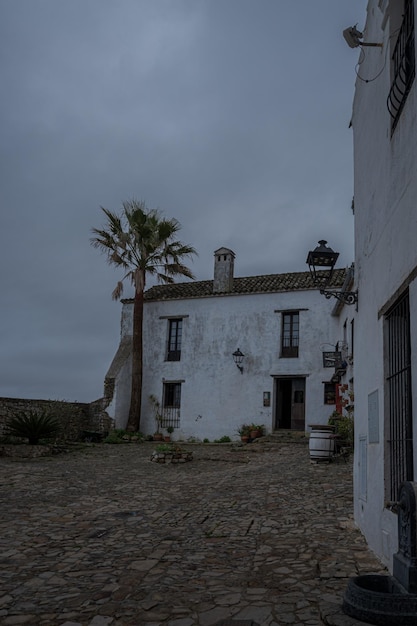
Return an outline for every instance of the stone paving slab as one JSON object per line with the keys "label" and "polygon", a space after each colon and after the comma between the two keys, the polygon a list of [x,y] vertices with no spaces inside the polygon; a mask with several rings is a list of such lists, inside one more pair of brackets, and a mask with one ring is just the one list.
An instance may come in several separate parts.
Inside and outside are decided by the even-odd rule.
{"label": "stone paving slab", "polygon": [[311,464],[307,447],[289,443],[265,443],[244,446],[220,445],[191,445],[194,461],[182,465],[151,463],[152,444],[94,445],[72,448],[68,454],[31,460],[0,459],[0,621],[1,625],[74,626],[211,626],[221,624],[271,626],[357,626],[361,623],[342,614],[340,606],[348,578],[360,574],[385,571],[364,542],[352,519],[352,463]]}

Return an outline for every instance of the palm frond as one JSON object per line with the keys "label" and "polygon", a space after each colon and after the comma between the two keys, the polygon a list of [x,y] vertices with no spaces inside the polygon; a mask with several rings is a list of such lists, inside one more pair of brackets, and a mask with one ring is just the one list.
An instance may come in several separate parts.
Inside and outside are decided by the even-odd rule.
{"label": "palm frond", "polygon": [[183,276],[191,279],[195,278],[193,273],[188,267],[183,264],[178,262],[172,263],[166,263],[164,266],[165,273],[169,276],[173,277],[178,276]]}
{"label": "palm frond", "polygon": [[165,284],[172,284],[175,282],[173,278],[170,276],[164,273],[160,272],[156,272],[156,275],[159,282]]}
{"label": "palm frond", "polygon": [[173,277],[182,276],[193,279],[193,273],[183,262],[184,257],[191,257],[197,253],[193,247],[175,239],[175,235],[182,227],[176,218],[166,219],[158,209],[148,209],[143,201],[132,200],[123,202],[121,214],[117,214],[101,206],[107,222],[106,227],[101,229],[92,228],[93,237],[89,240],[92,245],[106,255],[108,263],[126,269],[126,274],[113,291],[112,298],[116,300],[121,298],[123,290],[123,280],[128,277],[134,285],[136,291],[145,289],[146,274],[156,276],[160,282],[173,282]]}
{"label": "palm frond", "polygon": [[119,300],[123,292],[123,281],[118,281],[118,282],[115,288],[112,293],[112,300]]}

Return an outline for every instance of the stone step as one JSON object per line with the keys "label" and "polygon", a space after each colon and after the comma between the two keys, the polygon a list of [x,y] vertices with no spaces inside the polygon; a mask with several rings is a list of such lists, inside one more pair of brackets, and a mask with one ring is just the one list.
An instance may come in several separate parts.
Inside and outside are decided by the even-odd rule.
{"label": "stone step", "polygon": [[289,430],[276,430],[261,439],[264,441],[268,441],[274,443],[291,443],[304,444],[308,445],[309,439],[308,435],[303,431]]}

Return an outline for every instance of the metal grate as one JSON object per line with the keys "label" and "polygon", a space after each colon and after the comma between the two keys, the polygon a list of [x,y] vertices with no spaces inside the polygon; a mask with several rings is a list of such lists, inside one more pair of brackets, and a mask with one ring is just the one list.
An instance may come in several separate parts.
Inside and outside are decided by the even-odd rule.
{"label": "metal grate", "polygon": [[415,76],[415,59],[414,26],[414,4],[413,0],[405,0],[404,7],[404,14],[402,23],[392,57],[393,71],[393,80],[387,100],[387,104],[388,110],[392,118],[392,133],[397,124]]}
{"label": "metal grate", "polygon": [[390,474],[390,498],[396,501],[401,483],[406,480],[413,480],[413,455],[412,422],[411,371],[410,327],[409,296],[407,291],[386,316],[388,349],[388,374],[387,378],[389,405],[389,434]]}
{"label": "metal grate", "polygon": [[180,427],[180,409],[176,407],[164,407],[162,411],[162,418],[161,427],[166,428],[171,426],[175,428]]}
{"label": "metal grate", "polygon": [[180,417],[181,395],[181,383],[164,383],[163,407],[162,410],[162,421],[161,426],[164,428],[171,426],[177,429],[180,425]]}

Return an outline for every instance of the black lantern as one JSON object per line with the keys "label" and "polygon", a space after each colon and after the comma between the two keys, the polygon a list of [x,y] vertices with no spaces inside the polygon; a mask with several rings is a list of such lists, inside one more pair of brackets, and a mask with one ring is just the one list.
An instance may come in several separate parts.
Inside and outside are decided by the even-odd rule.
{"label": "black lantern", "polygon": [[338,258],[339,254],[326,245],[328,241],[320,240],[318,245],[313,251],[309,251],[306,261],[309,267],[313,283],[327,299],[334,297],[343,303],[348,305],[357,304],[358,300],[358,291],[337,291],[327,289],[332,280],[334,267]]}
{"label": "black lantern", "polygon": [[328,241],[320,240],[318,246],[313,251],[309,251],[307,261],[312,276],[313,282],[315,286],[325,288],[330,284],[333,274],[333,270],[339,255],[339,254],[326,245]]}
{"label": "black lantern", "polygon": [[241,365],[244,357],[245,355],[241,352],[239,348],[232,354],[235,363],[239,370],[240,370],[241,374],[243,374],[243,366]]}

